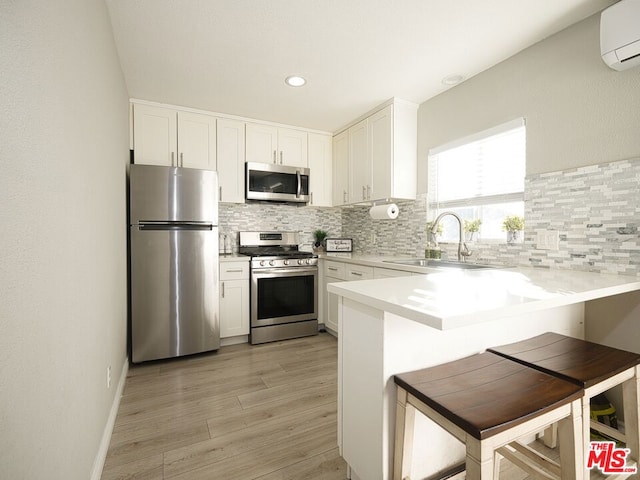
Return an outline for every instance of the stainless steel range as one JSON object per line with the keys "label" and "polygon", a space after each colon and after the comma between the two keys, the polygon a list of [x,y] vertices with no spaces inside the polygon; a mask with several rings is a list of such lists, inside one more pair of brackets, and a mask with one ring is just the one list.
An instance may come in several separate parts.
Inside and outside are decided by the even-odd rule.
{"label": "stainless steel range", "polygon": [[318,298],[317,294],[318,278],[317,256],[312,253],[299,250],[299,237],[297,232],[240,232],[240,240],[239,253],[251,256],[250,294],[251,300],[250,315],[251,319],[250,342],[256,344],[298,337],[314,335],[318,334]]}

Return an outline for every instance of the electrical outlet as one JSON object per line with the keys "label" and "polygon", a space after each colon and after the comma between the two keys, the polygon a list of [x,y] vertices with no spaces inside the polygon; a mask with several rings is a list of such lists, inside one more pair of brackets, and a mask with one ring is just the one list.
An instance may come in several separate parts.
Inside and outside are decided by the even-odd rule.
{"label": "electrical outlet", "polygon": [[111,366],[108,366],[107,369],[107,389],[110,389],[111,385]]}
{"label": "electrical outlet", "polygon": [[555,251],[559,250],[559,232],[556,230],[541,230],[537,232],[536,241],[536,248],[542,250],[550,250]]}

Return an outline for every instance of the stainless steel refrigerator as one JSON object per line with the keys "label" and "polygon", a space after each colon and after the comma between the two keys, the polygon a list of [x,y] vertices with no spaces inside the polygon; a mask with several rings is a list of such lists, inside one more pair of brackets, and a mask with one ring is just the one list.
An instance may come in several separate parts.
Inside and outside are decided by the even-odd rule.
{"label": "stainless steel refrigerator", "polygon": [[131,358],[134,363],[186,355],[218,349],[220,342],[218,293],[218,234],[217,175],[214,171],[184,168],[143,165],[131,165],[129,178],[130,248]]}

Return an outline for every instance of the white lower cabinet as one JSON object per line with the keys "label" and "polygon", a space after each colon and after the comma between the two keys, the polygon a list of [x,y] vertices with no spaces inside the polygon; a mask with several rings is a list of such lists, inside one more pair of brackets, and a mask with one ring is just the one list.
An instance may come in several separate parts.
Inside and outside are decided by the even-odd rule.
{"label": "white lower cabinet", "polygon": [[346,280],[350,281],[365,280],[369,280],[374,278],[374,269],[373,267],[351,264],[346,265]]}
{"label": "white lower cabinet", "polygon": [[319,302],[321,303],[321,317],[324,322],[325,327],[332,334],[337,335],[338,329],[338,296],[334,294],[330,294],[327,290],[327,285],[331,283],[346,281],[346,269],[344,263],[327,260],[323,260],[322,275],[323,278],[321,287],[322,289]]}
{"label": "white lower cabinet", "polygon": [[377,279],[408,276],[417,275],[417,274],[407,271],[349,263],[338,260],[321,259],[320,264],[319,320],[329,332],[337,336],[338,330],[338,296],[327,291],[328,284],[338,282]]}
{"label": "white lower cabinet", "polygon": [[[249,307],[250,303],[249,290],[249,262],[246,260],[237,262],[227,261],[220,263],[220,290],[219,299],[220,327],[220,335],[221,339],[249,335],[250,320],[249,315]],[[221,341],[222,345],[235,342],[227,342]],[[239,341],[247,341],[244,337]]]}
{"label": "white lower cabinet", "polygon": [[374,279],[388,278],[399,277],[412,276],[413,274],[411,272],[399,270],[384,268],[378,267],[374,267],[374,271],[373,276]]}

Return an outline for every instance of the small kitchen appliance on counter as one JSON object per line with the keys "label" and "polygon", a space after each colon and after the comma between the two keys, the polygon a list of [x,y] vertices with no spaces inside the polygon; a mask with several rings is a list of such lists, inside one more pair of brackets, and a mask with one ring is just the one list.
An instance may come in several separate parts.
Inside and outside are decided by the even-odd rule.
{"label": "small kitchen appliance on counter", "polygon": [[217,174],[213,171],[196,169],[133,164],[130,168],[129,184],[130,196],[130,291],[131,313],[131,358],[134,363],[180,356],[219,349],[220,342],[218,291],[218,235]]}
{"label": "small kitchen appliance on counter", "polygon": [[318,297],[317,293],[318,279],[317,254],[299,250],[299,237],[297,232],[239,232],[239,253],[251,256],[250,279],[250,325],[250,344],[257,344],[286,339],[318,334]]}

